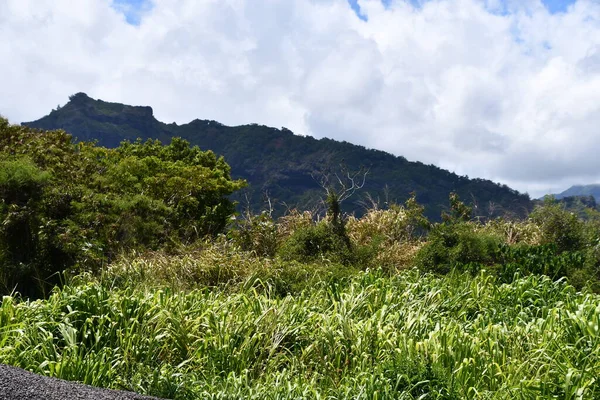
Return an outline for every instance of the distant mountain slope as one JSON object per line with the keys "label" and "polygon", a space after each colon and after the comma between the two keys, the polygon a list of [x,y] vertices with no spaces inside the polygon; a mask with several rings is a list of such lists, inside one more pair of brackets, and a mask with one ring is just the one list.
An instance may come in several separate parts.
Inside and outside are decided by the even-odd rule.
{"label": "distant mountain slope", "polygon": [[568,189],[558,194],[553,196],[557,199],[561,199],[565,197],[580,196],[593,196],[597,202],[600,200],[600,184],[592,184],[588,185],[576,185],[572,186]]}
{"label": "distant mountain slope", "polygon": [[354,172],[365,166],[369,171],[364,187],[344,204],[345,210],[360,213],[364,208],[359,204],[369,194],[372,198],[400,203],[406,200],[413,191],[417,193],[417,200],[425,206],[427,217],[438,219],[441,211],[447,207],[449,192],[456,191],[464,201],[477,204],[476,214],[486,216],[508,213],[521,216],[533,207],[529,197],[507,187],[487,180],[462,177],[434,166],[407,160],[382,151],[372,150],[345,142],[299,136],[284,128],[278,129],[254,124],[230,127],[217,122],[197,119],[185,125],[166,124],[156,120],[150,107],[137,107],[95,100],[82,93],[71,96],[67,104],[36,121],[23,123],[31,127],[43,129],[64,129],[80,140],[97,140],[100,145],[115,148],[121,141],[152,138],[167,142],[174,136],[179,136],[204,149],[209,149],[224,157],[232,168],[232,176],[246,179],[250,184],[250,204],[255,211],[264,208],[263,193],[267,193],[274,204],[285,203],[287,207],[309,208],[315,206],[324,193],[313,176],[338,169],[341,162]]}

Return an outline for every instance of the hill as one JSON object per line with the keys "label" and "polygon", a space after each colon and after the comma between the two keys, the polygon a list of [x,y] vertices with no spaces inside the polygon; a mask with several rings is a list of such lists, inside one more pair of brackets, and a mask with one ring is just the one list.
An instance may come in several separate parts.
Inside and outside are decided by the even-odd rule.
{"label": "hill", "polygon": [[596,200],[596,201],[600,200],[600,184],[591,184],[587,185],[576,185],[572,186],[568,189],[558,194],[553,195],[557,199],[562,199],[566,197],[581,196],[593,196]]}
{"label": "hill", "polygon": [[431,165],[415,162],[384,152],[326,138],[320,139],[295,135],[286,128],[278,129],[255,124],[230,127],[215,121],[198,119],[183,125],[161,123],[154,117],[152,108],[132,106],[92,99],[82,92],[71,96],[67,104],[39,120],[22,123],[30,127],[49,130],[62,128],[84,142],[97,140],[99,145],[115,148],[121,141],[152,138],[167,142],[173,137],[181,137],[205,150],[211,150],[224,157],[231,167],[233,178],[245,178],[250,185],[248,192],[237,197],[243,203],[247,197],[250,207],[254,210],[265,209],[264,194],[268,194],[278,213],[285,211],[285,207],[316,208],[324,192],[316,178],[340,171],[340,164],[344,165],[351,171],[358,171],[363,167],[369,170],[364,187],[344,204],[345,211],[361,214],[364,209],[363,204],[369,197],[382,202],[404,202],[412,192],[416,192],[418,201],[425,206],[425,213],[429,218],[438,219],[442,210],[448,206],[448,194],[454,190],[463,199],[476,205],[475,214],[482,216],[495,216],[505,214],[523,216],[533,207],[528,195],[520,193],[506,186],[482,179],[469,179]]}

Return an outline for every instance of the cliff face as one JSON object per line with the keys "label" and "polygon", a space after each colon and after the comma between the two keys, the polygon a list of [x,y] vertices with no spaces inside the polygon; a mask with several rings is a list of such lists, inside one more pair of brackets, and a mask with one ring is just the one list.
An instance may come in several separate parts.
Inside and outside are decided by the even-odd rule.
{"label": "cliff face", "polygon": [[161,123],[154,118],[152,107],[142,106],[132,106],[95,100],[83,93],[78,93],[70,97],[70,101],[63,107],[36,121],[23,123],[25,125],[36,128],[49,130],[54,129],[62,129],[74,135],[78,140],[85,141],[99,140],[99,144],[109,147],[117,147],[122,140],[135,140],[139,137],[147,138],[155,137],[164,141],[169,141],[171,136],[164,129]]}
{"label": "cliff face", "polygon": [[100,146],[117,147],[121,141],[152,138],[168,143],[173,136],[181,137],[205,150],[211,150],[224,157],[231,166],[233,177],[246,179],[250,184],[248,192],[237,197],[245,206],[247,194],[254,211],[265,207],[264,198],[266,193],[281,212],[290,207],[311,208],[318,204],[323,195],[323,190],[317,181],[320,176],[340,172],[340,163],[352,172],[363,168],[369,170],[364,188],[344,204],[344,211],[360,214],[367,196],[381,202],[403,202],[415,191],[418,201],[425,206],[427,217],[438,219],[442,210],[447,207],[449,192],[456,191],[464,201],[476,203],[475,214],[483,216],[495,216],[507,213],[518,216],[524,215],[533,207],[529,197],[507,187],[482,179],[469,179],[433,166],[407,160],[382,151],[368,149],[345,142],[294,135],[291,131],[285,128],[280,129],[254,124],[230,127],[215,121],[197,119],[185,125],[165,124],[154,118],[152,108],[132,106],[93,99],[79,92],[63,107],[36,121],[23,123],[28,126],[47,130],[63,129],[83,141],[97,140]]}

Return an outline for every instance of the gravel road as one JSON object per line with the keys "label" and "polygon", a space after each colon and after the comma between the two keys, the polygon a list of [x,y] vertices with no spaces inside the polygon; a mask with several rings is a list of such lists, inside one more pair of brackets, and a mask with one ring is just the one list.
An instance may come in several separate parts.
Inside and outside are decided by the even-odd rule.
{"label": "gravel road", "polygon": [[46,377],[34,374],[24,370],[0,364],[0,400],[117,400],[160,400],[156,398],[143,396],[130,392],[110,390],[97,388],[90,386],[58,379]]}

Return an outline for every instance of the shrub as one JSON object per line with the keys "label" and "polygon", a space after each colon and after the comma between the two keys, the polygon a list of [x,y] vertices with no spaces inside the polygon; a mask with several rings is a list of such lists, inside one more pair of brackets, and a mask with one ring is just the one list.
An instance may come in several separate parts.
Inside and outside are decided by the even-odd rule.
{"label": "shrub", "polygon": [[316,287],[334,285],[345,281],[358,273],[352,266],[320,261],[311,263],[302,263],[295,261],[286,261],[279,259],[275,259],[271,264],[267,265],[263,264],[262,268],[256,269],[252,275],[246,279],[246,286],[250,285],[255,288],[262,289],[274,295],[281,297],[292,294],[298,294],[306,290],[311,290]]}
{"label": "shrub", "polygon": [[485,233],[499,236],[503,242],[509,245],[519,244],[538,245],[541,243],[541,230],[539,226],[531,220],[523,221],[513,221],[500,218],[486,222],[486,224],[481,227],[481,231]]}
{"label": "shrub", "polygon": [[422,246],[422,237],[430,228],[430,223],[423,215],[423,207],[417,204],[414,193],[403,206],[392,204],[389,209],[382,210],[377,208],[371,209],[361,218],[351,217],[347,220],[346,229],[353,245],[357,248],[363,248],[365,253],[364,262],[379,268],[390,271],[394,271],[408,267],[413,263],[416,252]]}
{"label": "shrub", "polygon": [[20,158],[8,157],[0,161],[0,198],[4,204],[11,204],[24,205],[30,201],[37,201],[41,196],[44,188],[49,182],[51,178],[51,174],[38,168],[33,161],[26,157]]}
{"label": "shrub", "polygon": [[347,231],[353,243],[365,245],[370,243],[374,240],[382,240],[388,243],[408,241],[411,238],[406,229],[408,220],[407,216],[403,208],[399,206],[394,206],[387,210],[373,209],[369,210],[362,218],[350,217],[347,223]]}
{"label": "shrub", "polygon": [[587,268],[577,269],[573,271],[568,278],[568,282],[577,289],[580,290],[586,289],[594,293],[600,293],[600,281],[598,277],[599,276],[597,271]]}
{"label": "shrub", "polygon": [[279,255],[282,259],[303,262],[311,262],[321,259],[326,259],[344,264],[350,264],[353,262],[352,251],[343,237],[342,238],[332,224],[327,221],[321,221],[315,225],[298,229],[284,242],[279,250]]}
{"label": "shrub", "polygon": [[404,269],[408,269],[414,265],[416,256],[423,245],[423,242],[418,241],[416,242],[396,242],[389,244],[384,244],[380,243],[373,251],[373,254],[369,264],[374,267],[379,268],[390,273],[394,273]]}
{"label": "shrub", "polygon": [[534,210],[530,216],[531,220],[540,227],[541,233],[541,244],[555,244],[559,252],[566,251],[581,250],[584,246],[585,242],[583,222],[578,219],[576,215],[567,211],[559,204],[550,198],[545,200],[544,204]]}
{"label": "shrub", "polygon": [[460,200],[460,198],[457,193],[453,192],[449,195],[450,208],[450,212],[442,212],[442,219],[445,223],[449,223],[466,222],[470,221],[472,217],[472,207],[468,206]]}
{"label": "shrub", "polygon": [[238,219],[234,227],[230,230],[229,235],[242,250],[252,252],[258,256],[267,257],[273,257],[276,253],[280,242],[280,238],[277,225],[268,212],[263,212],[258,215],[253,215],[248,211],[243,217]]}
{"label": "shrub", "polygon": [[427,243],[417,252],[415,263],[420,269],[440,273],[447,273],[455,267],[459,267],[483,265],[490,265],[494,264],[501,241],[497,235],[487,234],[477,230],[477,224],[468,222],[458,222],[450,224],[445,223],[437,225],[431,231]]}
{"label": "shrub", "polygon": [[301,212],[296,209],[292,209],[291,211],[277,220],[277,233],[280,239],[283,241],[292,235],[296,231],[299,229],[307,228],[311,227],[314,223],[315,218],[312,212],[306,211]]}
{"label": "shrub", "polygon": [[430,227],[429,221],[423,215],[423,207],[419,205],[416,201],[414,193],[406,202],[404,206],[395,204],[392,204],[389,209],[384,210],[375,208],[368,210],[365,215],[360,218],[350,217],[347,222],[347,232],[354,243],[365,244],[369,243],[374,239],[382,240],[387,244],[391,244],[397,242],[413,241],[421,239],[423,235]]}
{"label": "shrub", "polygon": [[171,254],[164,251],[149,251],[139,254],[134,252],[120,257],[104,269],[99,276],[84,274],[73,278],[73,283],[101,281],[109,289],[146,289],[169,288],[176,292],[207,288],[220,288],[234,291],[249,286],[280,296],[296,293],[320,283],[330,283],[338,281],[356,273],[353,268],[320,260],[313,263],[303,263],[276,258],[272,259],[257,257],[254,253],[241,251],[232,240],[222,237],[218,239],[181,247]]}
{"label": "shrub", "polygon": [[498,253],[498,260],[502,265],[496,269],[502,281],[509,282],[513,279],[514,274],[518,272],[520,276],[532,274],[545,275],[553,279],[557,279],[573,275],[575,271],[584,269],[585,255],[581,252],[559,252],[556,244],[534,245],[523,245],[503,246],[501,247]]}

